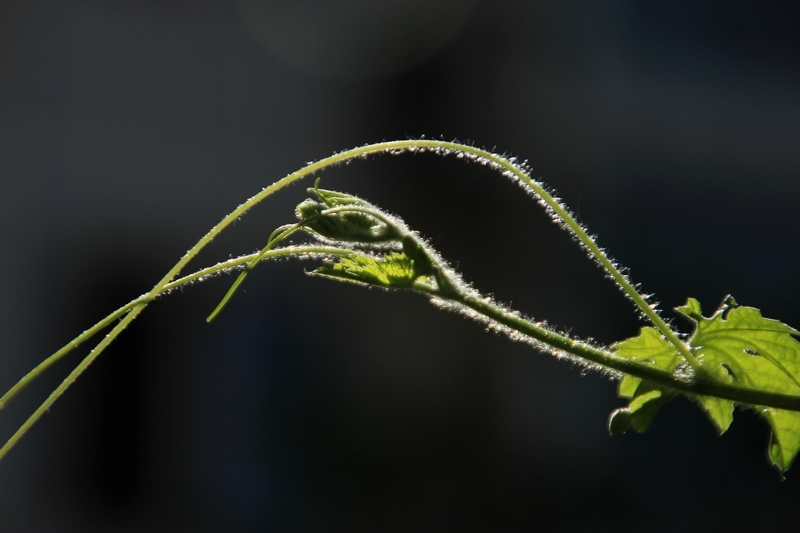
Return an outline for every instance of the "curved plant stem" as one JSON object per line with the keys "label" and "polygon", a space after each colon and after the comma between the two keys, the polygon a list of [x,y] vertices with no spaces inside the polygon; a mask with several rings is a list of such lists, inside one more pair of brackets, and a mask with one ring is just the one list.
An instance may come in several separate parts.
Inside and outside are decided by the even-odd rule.
{"label": "curved plant stem", "polygon": [[225,306],[249,273],[268,253],[273,248],[283,240],[287,238],[300,229],[305,225],[306,221],[304,221],[290,226],[276,236],[272,235],[267,244],[258,254],[254,254],[254,256],[239,275],[218,305],[206,319],[208,323],[212,322]]}
{"label": "curved plant stem", "polygon": [[713,396],[730,400],[738,403],[759,406],[765,406],[794,411],[800,411],[800,397],[779,393],[750,389],[727,383],[704,381],[688,381],[676,378],[672,373],[656,369],[619,356],[614,353],[559,334],[530,322],[484,298],[468,295],[462,295],[450,298],[453,302],[460,304],[489,319],[556,349],[611,369],[645,379],[693,395]]}
{"label": "curved plant stem", "polygon": [[119,319],[134,307],[140,304],[148,303],[175,289],[249,264],[256,258],[262,261],[289,256],[346,256],[352,252],[331,246],[307,245],[285,247],[265,253],[260,252],[237,257],[197,271],[192,274],[177,279],[165,285],[160,293],[154,296],[149,293],[143,295],[118,308],[103,319],[82,333],[43,361],[27,374],[0,398],[0,409],[4,408],[22,389],[56,362],[111,325],[114,321]]}
{"label": "curved plant stem", "polygon": [[[649,305],[565,208],[538,183],[530,177],[524,169],[513,161],[488,151],[453,142],[421,139],[378,143],[347,150],[307,165],[301,169],[288,175],[267,187],[240,205],[217,224],[192,247],[147,294],[121,308],[54,354],[27,376],[0,400],[0,405],[4,404],[24,386],[54,362],[78,345],[107,327],[116,319],[123,317],[16,433],[0,451],[0,459],[54,402],[152,300],[169,289],[173,280],[202,249],[226,228],[257,204],[291,183],[335,165],[371,154],[429,150],[442,154],[454,153],[488,164],[525,184],[579,240],[615,281],[694,369],[696,377],[703,378],[704,374],[702,367],[686,346]],[[698,383],[708,383],[708,379],[698,379]],[[256,256],[251,254],[246,261],[252,261]]]}
{"label": "curved plant stem", "polygon": [[30,428],[52,405],[61,395],[138,314],[145,306],[158,297],[177,288],[250,263],[255,259],[266,260],[287,256],[296,257],[308,256],[315,257],[352,255],[351,251],[329,246],[307,245],[286,247],[280,249],[241,256],[203,269],[166,284],[155,294],[151,291],[135,299],[114,311],[91,328],[87,330],[38,365],[26,375],[0,399],[0,409],[10,401],[23,389],[47,369],[70,352],[112,324],[115,320],[121,320],[81,362],[12,436],[0,450],[1,460]]}
{"label": "curved plant stem", "polygon": [[283,226],[274,232],[268,240],[268,242],[259,254],[254,254],[253,258],[242,271],[217,306],[206,319],[208,323],[212,322],[225,307],[233,295],[252,269],[264,258],[267,252],[298,231],[324,216],[335,213],[352,212],[367,214],[387,224],[390,222],[381,213],[376,210],[358,206],[344,206],[327,209],[316,215],[304,219],[292,225]]}
{"label": "curved plant stem", "polygon": [[305,245],[307,246],[289,246],[266,253],[258,253],[243,255],[203,269],[166,284],[158,295],[152,296],[148,293],[138,297],[112,312],[102,320],[73,339],[52,355],[37,365],[4,394],[0,399],[0,409],[2,409],[31,382],[63,357],[105,329],[137,305],[150,302],[166,293],[185,285],[238,268],[243,265],[251,263],[254,259],[267,260],[294,255],[324,256],[329,255],[345,255],[347,251],[331,246],[327,246]]}

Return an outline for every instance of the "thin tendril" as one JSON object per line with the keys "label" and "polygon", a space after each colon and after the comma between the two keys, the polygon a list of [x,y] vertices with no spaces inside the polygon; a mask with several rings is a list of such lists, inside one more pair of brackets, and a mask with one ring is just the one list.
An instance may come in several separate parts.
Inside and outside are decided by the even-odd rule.
{"label": "thin tendril", "polygon": [[[120,321],[70,374],[0,450],[0,459],[53,403],[104,350],[146,307],[155,298],[165,292],[175,278],[199,252],[224,230],[257,204],[292,183],[329,167],[371,154],[386,153],[392,154],[412,150],[428,150],[445,155],[451,153],[460,154],[483,163],[487,163],[526,184],[535,194],[580,241],[622,289],[695,370],[696,376],[703,377],[703,369],[687,347],[648,304],[643,296],[637,291],[564,207],[512,160],[484,150],[453,142],[420,139],[377,143],[348,150],[322,159],[286,176],[267,187],[243,203],[225,217],[195,244],[152,289],[114,318],[106,318],[85,332],[74,341],[54,354],[21,380],[22,387],[54,362],[68,353],[78,345],[103,330],[117,318],[122,317]],[[17,393],[21,388],[19,383],[0,399],[0,407]]]}

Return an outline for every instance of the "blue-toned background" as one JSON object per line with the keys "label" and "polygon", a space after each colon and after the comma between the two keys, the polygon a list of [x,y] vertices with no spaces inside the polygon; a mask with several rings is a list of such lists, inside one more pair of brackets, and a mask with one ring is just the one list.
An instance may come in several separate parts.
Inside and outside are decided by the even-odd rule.
{"label": "blue-toned background", "polygon": [[[536,176],[555,188],[610,253],[669,311],[693,295],[711,312],[728,293],[769,316],[800,327],[800,17],[791,3],[652,1],[303,1],[10,0],[0,3],[0,388],[7,389],[31,367],[116,307],[149,289],[206,230],[253,193],[305,163],[362,143],[422,136],[464,139],[528,159]],[[367,290],[303,276],[304,263],[262,265],[213,325],[203,321],[233,280],[222,277],[152,304],[0,464],[0,532],[351,531],[797,531],[800,465],[782,483],[766,461],[767,427],[750,412],[738,412],[730,432],[719,439],[701,412],[680,398],[662,410],[648,435],[607,436],[606,415],[619,405],[614,384],[484,331],[481,326],[433,309],[420,297]],[[323,186],[355,193],[404,217],[480,288],[528,314],[606,344],[634,334],[641,325],[627,300],[517,186],[482,167],[426,154],[361,160],[323,175]],[[274,227],[290,221],[307,183],[283,192],[249,214],[201,255],[195,267],[260,248]],[[0,441],[9,437],[86,351],[68,357],[0,414]]]}

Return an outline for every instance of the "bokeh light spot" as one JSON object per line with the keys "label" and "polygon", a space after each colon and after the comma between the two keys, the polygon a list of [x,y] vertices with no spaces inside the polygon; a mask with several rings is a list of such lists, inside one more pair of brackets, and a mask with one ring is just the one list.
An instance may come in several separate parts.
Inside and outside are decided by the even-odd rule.
{"label": "bokeh light spot", "polygon": [[477,0],[395,0],[391,2],[371,0],[238,0],[241,16],[247,27],[279,58],[301,69],[327,77],[341,79],[365,79],[385,77],[400,73],[425,61],[446,45],[456,34],[475,5]]}

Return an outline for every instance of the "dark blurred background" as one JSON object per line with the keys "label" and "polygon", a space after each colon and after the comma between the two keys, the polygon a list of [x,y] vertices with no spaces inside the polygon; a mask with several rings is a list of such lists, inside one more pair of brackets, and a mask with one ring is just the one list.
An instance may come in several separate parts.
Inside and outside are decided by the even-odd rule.
{"label": "dark blurred background", "polygon": [[[693,295],[711,312],[728,293],[770,316],[800,327],[800,150],[800,18],[794,3],[681,1],[303,1],[5,0],[0,8],[0,388],[7,389],[35,364],[121,304],[148,290],[214,223],[259,189],[308,162],[363,143],[424,136],[466,140],[528,159],[535,175],[554,187],[605,247],[661,302],[666,315]],[[259,267],[216,323],[203,321],[233,280],[225,276],[152,304],[0,464],[0,532],[345,531],[797,531],[800,466],[782,482],[766,461],[767,426],[752,413],[738,410],[731,430],[720,439],[699,410],[681,398],[664,407],[648,435],[607,436],[606,415],[619,405],[614,384],[496,336],[409,293],[390,294],[304,277],[308,264],[286,262]],[[516,186],[485,168],[431,155],[382,156],[325,172],[322,185],[360,195],[407,219],[480,289],[528,314],[606,344],[635,334],[642,325],[630,305],[578,248]],[[260,248],[273,228],[290,221],[308,183],[283,192],[246,216],[193,264],[197,267]],[[83,349],[56,366],[0,414],[0,438],[6,439],[87,352]]]}

